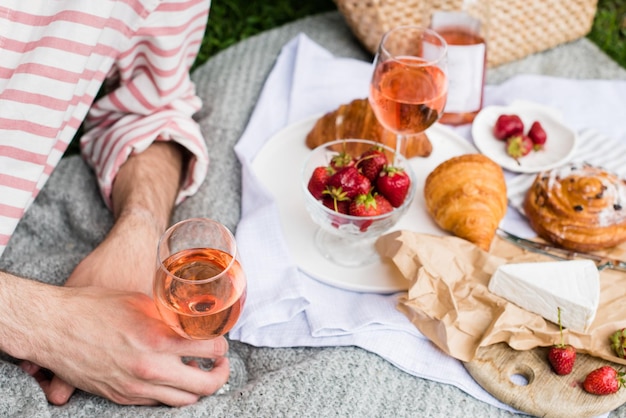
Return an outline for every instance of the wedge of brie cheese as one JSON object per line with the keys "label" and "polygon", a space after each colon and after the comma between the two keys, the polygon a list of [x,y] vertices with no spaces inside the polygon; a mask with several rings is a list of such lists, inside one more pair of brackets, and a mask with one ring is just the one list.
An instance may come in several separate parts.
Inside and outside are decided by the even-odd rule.
{"label": "wedge of brie cheese", "polygon": [[502,297],[526,310],[540,315],[544,318],[554,323],[558,323],[558,308],[561,308],[561,323],[563,327],[582,333],[586,332],[593,321],[598,307],[600,294],[599,273],[594,263],[589,260],[570,260],[566,261],[508,264],[499,267],[490,280],[488,287],[491,292]]}

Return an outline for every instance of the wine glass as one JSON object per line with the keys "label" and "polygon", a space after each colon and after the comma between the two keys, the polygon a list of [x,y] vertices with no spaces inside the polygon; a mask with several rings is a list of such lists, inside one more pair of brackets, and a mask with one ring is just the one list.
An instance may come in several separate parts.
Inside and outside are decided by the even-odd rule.
{"label": "wine glass", "polygon": [[[225,334],[236,324],[245,303],[247,287],[247,281],[240,260],[235,239],[231,232],[219,222],[204,218],[192,218],[177,223],[169,228],[160,238],[157,249],[157,265],[153,289],[155,303],[162,318],[175,332],[188,339],[211,339]],[[202,369],[207,370],[213,367],[213,359],[196,359],[184,358],[185,362],[195,360]]]}
{"label": "wine glass", "polygon": [[369,102],[378,120],[386,129],[396,133],[396,149],[400,154],[405,155],[407,137],[423,132],[440,118],[446,102],[448,85],[447,74],[447,45],[444,39],[433,30],[418,26],[408,25],[395,27],[384,34],[379,45],[374,61],[374,69],[370,85]]}

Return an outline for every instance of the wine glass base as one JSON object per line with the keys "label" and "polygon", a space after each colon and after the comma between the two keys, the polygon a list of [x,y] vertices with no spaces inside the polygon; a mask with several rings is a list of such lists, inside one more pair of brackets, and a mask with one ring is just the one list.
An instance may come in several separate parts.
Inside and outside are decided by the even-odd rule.
{"label": "wine glass base", "polygon": [[182,359],[183,363],[188,364],[192,363],[192,362],[200,369],[204,371],[210,371],[213,369],[214,365],[214,359],[209,358],[193,357],[182,357]]}
{"label": "wine glass base", "polygon": [[[181,359],[183,363],[197,367],[202,371],[209,372],[213,369],[214,365],[214,359],[208,358],[194,357],[190,357],[186,356]],[[230,390],[230,386],[228,382],[225,384],[214,393],[214,395],[222,395],[228,393]]]}
{"label": "wine glass base", "polygon": [[[219,389],[213,395],[223,395],[228,393],[232,390],[236,390],[242,388],[248,381],[248,375],[245,363],[241,357],[236,352],[231,350],[225,355],[229,359],[230,367],[230,373],[228,381]],[[214,360],[215,359],[185,356],[181,358],[183,363],[190,364],[190,363],[204,371],[210,372],[214,366]]]}
{"label": "wine glass base", "polygon": [[328,232],[318,227],[315,237],[315,244],[317,248],[324,257],[339,265],[347,267],[360,267],[369,265],[380,261],[380,257],[375,248],[376,237],[371,238],[353,237],[341,237]]}

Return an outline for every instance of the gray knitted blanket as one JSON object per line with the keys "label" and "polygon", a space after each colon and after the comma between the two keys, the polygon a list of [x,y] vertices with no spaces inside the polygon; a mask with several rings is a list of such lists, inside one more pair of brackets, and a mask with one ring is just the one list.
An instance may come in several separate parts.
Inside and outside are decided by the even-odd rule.
{"label": "gray knitted blanket", "polygon": [[[235,416],[272,417],[330,416],[371,417],[393,416],[456,417],[486,417],[509,416],[513,414],[476,400],[455,387],[418,378],[404,373],[376,355],[355,347],[301,348],[282,349],[256,347],[232,340],[230,354],[232,371],[227,393],[205,398],[195,405],[183,408],[155,407],[123,407],[79,390],[64,407],[50,406],[35,381],[18,368],[15,360],[0,354],[0,417],[117,417],[212,417]],[[205,107],[197,116],[207,140],[212,157],[209,177],[197,195],[189,199],[177,208],[174,221],[200,215],[218,219],[234,230],[240,215],[240,167],[232,147],[242,134],[263,84],[282,46],[301,31],[336,55],[371,60],[370,56],[360,47],[338,13],[332,12],[301,20],[244,41],[215,56],[192,75]],[[48,283],[61,285],[77,263],[101,241],[112,224],[112,218],[100,199],[93,174],[78,156],[72,156],[63,160],[20,224],[0,262],[0,269]],[[626,72],[585,39],[490,70],[487,83],[498,83],[517,73],[546,74],[574,78],[626,78]],[[626,407],[621,407],[610,416],[626,416]]]}

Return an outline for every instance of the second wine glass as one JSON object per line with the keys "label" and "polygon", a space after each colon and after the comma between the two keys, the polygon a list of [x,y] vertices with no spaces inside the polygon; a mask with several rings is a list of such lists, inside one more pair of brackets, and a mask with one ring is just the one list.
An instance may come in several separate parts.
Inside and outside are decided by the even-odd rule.
{"label": "second wine glass", "polygon": [[447,73],[447,45],[444,39],[433,30],[419,26],[409,25],[393,28],[384,34],[379,45],[374,62],[374,69],[370,87],[369,101],[378,120],[387,129],[396,134],[396,150],[405,156],[406,144],[411,136],[423,132],[440,118],[446,102],[448,86]]}

